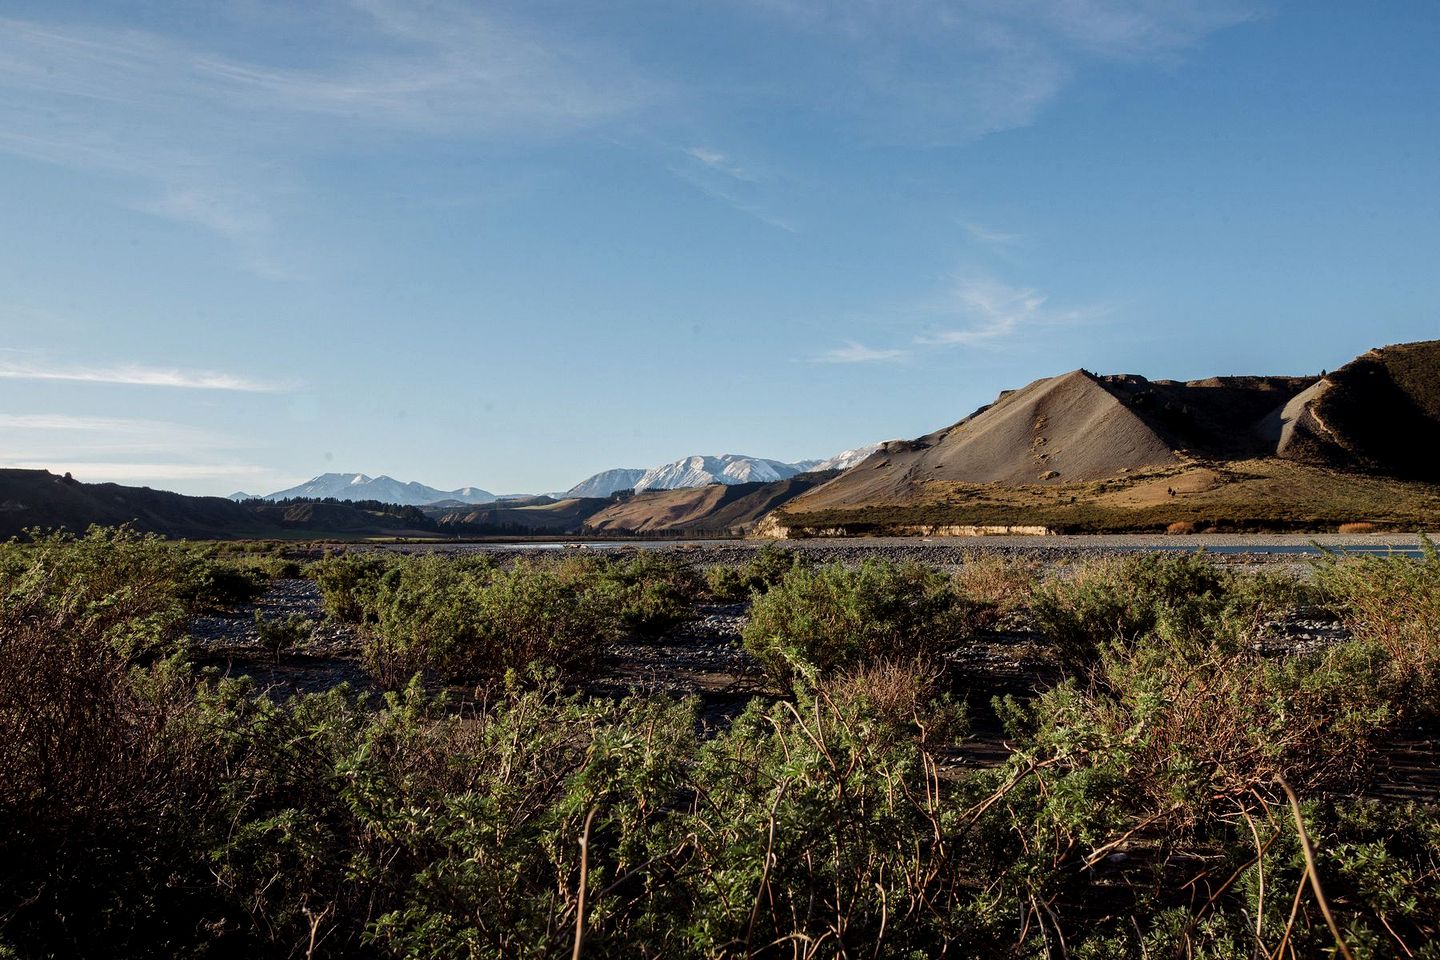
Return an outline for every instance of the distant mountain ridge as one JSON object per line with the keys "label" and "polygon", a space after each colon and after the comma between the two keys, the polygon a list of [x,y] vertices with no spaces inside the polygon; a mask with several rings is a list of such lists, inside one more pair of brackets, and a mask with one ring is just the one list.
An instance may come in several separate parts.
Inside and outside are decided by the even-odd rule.
{"label": "distant mountain ridge", "polygon": [[[777,481],[808,472],[845,469],[869,455],[879,443],[843,452],[825,460],[810,460],[791,463],[739,455],[692,456],[650,468],[617,468],[596,473],[563,493],[546,494],[554,499],[575,498],[606,498],[620,491],[701,487],[714,483],[733,484]],[[361,473],[332,472],[319,475],[299,485],[260,496],[239,491],[226,498],[238,502],[250,500],[331,499],[346,501],[374,501],[405,506],[429,506],[438,504],[475,505],[529,498],[527,494],[497,494],[472,486],[447,491],[414,481],[400,481],[385,475],[374,477]]]}
{"label": "distant mountain ridge", "polygon": [[595,474],[568,491],[569,496],[609,496],[616,492],[629,489],[637,493],[649,490],[669,490],[702,487],[717,483],[728,485],[775,482],[805,473],[847,469],[864,460],[882,445],[876,443],[844,451],[827,459],[786,462],[737,454],[707,455],[692,455],[646,469],[618,468]]}
{"label": "distant mountain ridge", "polygon": [[597,473],[566,491],[566,496],[575,497],[607,497],[616,492],[633,489],[635,485],[648,472],[643,468],[616,468]]}
{"label": "distant mountain ridge", "polygon": [[[325,473],[305,483],[258,498],[268,500],[305,499],[334,499],[346,501],[375,501],[406,506],[420,506],[447,500],[468,504],[490,503],[498,499],[496,495],[477,487],[469,486],[447,491],[413,481],[403,482],[384,475],[373,477],[360,473]],[[242,499],[237,493],[230,499]]]}

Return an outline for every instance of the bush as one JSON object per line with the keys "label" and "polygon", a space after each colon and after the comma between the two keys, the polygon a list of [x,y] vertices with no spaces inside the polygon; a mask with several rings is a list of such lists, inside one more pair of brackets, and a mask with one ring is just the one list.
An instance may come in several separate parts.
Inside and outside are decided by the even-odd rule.
{"label": "bush", "polygon": [[342,552],[327,555],[309,566],[308,573],[321,591],[323,608],[328,616],[341,623],[357,625],[372,619],[373,592],[379,579],[396,561],[390,556],[378,553]]}
{"label": "bush", "polygon": [[779,547],[773,544],[765,544],[745,563],[739,566],[717,565],[706,570],[706,586],[713,599],[724,602],[737,602],[747,600],[757,593],[763,593],[781,581],[792,570],[813,565],[809,558],[799,552]]}
{"label": "bush", "polygon": [[1091,561],[1080,566],[1071,577],[1054,579],[1035,590],[1031,606],[1036,629],[1051,643],[1060,662],[1076,674],[1088,672],[1106,644],[1132,645],[1164,624],[1173,633],[1222,639],[1238,647],[1258,632],[1266,619],[1293,605],[1303,589],[1290,578],[1238,574],[1216,564],[1202,553],[1180,554],[1157,552]]}
{"label": "bush", "polygon": [[33,530],[29,542],[14,540],[0,546],[0,609],[15,604],[37,617],[49,616],[73,629],[108,638],[122,655],[170,653],[180,644],[203,574],[192,557],[158,536],[140,534],[124,527],[112,529],[93,527],[81,538],[68,533],[45,534]]}
{"label": "bush", "polygon": [[43,955],[169,955],[166,945],[194,934],[176,906],[190,898],[201,866],[189,853],[198,821],[214,803],[221,773],[194,722],[195,706],[188,677],[178,659],[165,659],[148,668],[134,667],[132,656],[151,657],[169,646],[186,612],[178,597],[186,585],[187,558],[163,542],[126,531],[92,531],[83,538],[55,535],[4,547],[3,601],[0,605],[0,916],[5,917],[5,940]]}
{"label": "bush", "polygon": [[602,643],[615,637],[619,628],[616,592],[599,587],[594,577],[579,573],[573,564],[519,559],[508,569],[496,569],[487,564],[459,564],[445,557],[420,557],[392,563],[384,573],[359,591],[365,598],[363,662],[382,687],[393,689],[404,685],[417,672],[432,671],[447,679],[472,681],[503,676],[506,672],[537,663],[563,671],[577,670],[592,662]]}
{"label": "bush", "polygon": [[885,660],[905,661],[936,657],[972,633],[984,605],[955,593],[949,578],[931,568],[868,560],[855,567],[833,564],[815,568],[795,567],[777,585],[755,600],[742,636],[745,646],[777,681],[791,682],[797,671],[821,676]]}
{"label": "bush", "polygon": [[196,573],[183,595],[199,610],[225,613],[241,605],[254,602],[268,590],[270,577],[259,569],[215,560],[198,561]]}
{"label": "bush", "polygon": [[271,652],[274,659],[278,662],[283,652],[288,649],[294,650],[304,645],[313,635],[316,625],[315,621],[301,615],[291,615],[284,618],[266,618],[261,611],[256,610],[254,616],[256,632],[262,646]]}
{"label": "bush", "polygon": [[[1356,629],[1357,639],[1318,654],[1265,660],[1239,641],[1259,610],[1295,594],[1289,581],[1180,568],[1152,574],[1119,608],[1138,617],[1146,603],[1153,626],[1100,639],[1086,684],[1073,677],[1027,703],[1001,703],[1014,753],[996,769],[972,769],[957,748],[964,718],[937,690],[932,664],[894,657],[908,648],[927,656],[955,619],[973,621],[978,597],[1002,607],[1022,578],[981,568],[955,580],[925,569],[881,564],[791,571],[755,606],[792,651],[815,649],[830,667],[796,657],[810,676],[791,701],[753,702],[727,728],[702,728],[697,703],[654,698],[594,699],[563,691],[555,670],[496,685],[461,710],[411,684],[377,703],[341,689],[274,702],[245,683],[190,673],[177,657],[156,660],[155,631],[176,615],[194,557],[127,532],[0,547],[0,956],[541,957],[573,952],[579,930],[584,958],[972,956],[1327,956],[1336,946],[1311,889],[1306,842],[1343,938],[1357,956],[1429,955],[1440,936],[1440,806],[1360,799],[1378,751],[1406,717],[1429,660],[1403,648],[1427,642],[1439,560],[1332,558],[1317,577]],[[366,631],[390,630],[428,657],[563,661],[556,639],[620,628],[616,591],[641,579],[606,561],[517,562],[511,569],[418,558],[396,560],[362,590]],[[1185,608],[1185,582],[1211,585],[1196,611]],[[459,629],[471,645],[446,646],[442,637]]]}
{"label": "bush", "polygon": [[593,589],[614,591],[617,615],[622,625],[640,640],[654,640],[694,617],[693,605],[700,591],[699,577],[687,564],[651,551],[642,550],[625,560],[607,560],[597,565],[590,574],[598,581]]}
{"label": "bush", "polygon": [[1408,686],[1416,705],[1424,705],[1430,710],[1440,678],[1440,554],[1428,538],[1422,538],[1422,555],[1418,560],[1403,556],[1352,556],[1330,553],[1316,565],[1316,586],[1322,601],[1339,613],[1356,638],[1378,645],[1390,659],[1397,680]]}
{"label": "bush", "polygon": [[1337,532],[1342,535],[1368,534],[1377,532],[1381,529],[1377,524],[1370,522],[1349,522],[1340,524],[1337,529]]}
{"label": "bush", "polygon": [[1039,577],[1038,565],[1032,561],[1017,560],[993,555],[970,555],[953,577],[953,586],[959,594],[977,603],[978,625],[989,629],[1007,618],[1018,616],[1027,611]]}

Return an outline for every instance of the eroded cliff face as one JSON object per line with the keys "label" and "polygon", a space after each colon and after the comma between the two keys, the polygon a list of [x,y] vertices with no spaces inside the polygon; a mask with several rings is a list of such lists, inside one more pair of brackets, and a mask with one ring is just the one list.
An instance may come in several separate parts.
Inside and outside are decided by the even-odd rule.
{"label": "eroded cliff face", "polygon": [[1440,482],[1440,340],[1390,346],[1367,352],[1295,397],[1274,421],[1277,456],[1311,464],[1429,482]]}

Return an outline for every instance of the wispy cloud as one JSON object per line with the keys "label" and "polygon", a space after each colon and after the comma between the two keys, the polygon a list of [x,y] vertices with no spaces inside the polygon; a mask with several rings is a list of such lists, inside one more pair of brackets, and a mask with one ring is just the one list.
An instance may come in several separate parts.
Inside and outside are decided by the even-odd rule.
{"label": "wispy cloud", "polygon": [[1057,308],[1048,305],[1049,297],[1038,289],[1017,287],[983,276],[958,278],[948,294],[935,309],[948,315],[952,324],[919,336],[914,342],[926,346],[987,345],[1002,342],[1035,326],[1072,324],[1099,318],[1108,311],[1104,306]]}
{"label": "wispy cloud", "polygon": [[1023,237],[1019,234],[996,230],[974,221],[960,221],[961,226],[973,240],[990,247],[1002,248],[1011,246],[1021,241]]}
{"label": "wispy cloud", "polygon": [[146,419],[48,413],[44,414],[0,414],[0,446],[13,458],[28,460],[46,460],[57,456],[72,458],[81,452],[89,456],[122,452],[132,455],[139,453],[187,453],[207,449],[232,449],[243,445],[234,438],[208,430],[172,422]]}
{"label": "wispy cloud", "polygon": [[740,181],[757,182],[763,178],[724,153],[705,147],[688,147],[684,152],[689,156],[710,169]]}
{"label": "wispy cloud", "polygon": [[735,210],[777,229],[797,234],[802,232],[801,226],[793,219],[773,212],[775,191],[771,177],[723,152],[707,147],[685,147],[681,152],[691,162],[669,168],[675,176],[711,198]]}
{"label": "wispy cloud", "polygon": [[38,461],[0,461],[3,467],[17,469],[48,470],[54,473],[71,473],[76,479],[86,482],[105,482],[128,483],[209,480],[264,480],[275,475],[269,468],[248,464],[222,463],[158,463],[42,460]]}
{"label": "wispy cloud", "polygon": [[181,423],[149,419],[55,413],[0,414],[0,467],[48,470],[57,473],[69,472],[82,481],[95,482],[144,483],[156,485],[195,482],[214,488],[226,483],[230,489],[246,484],[266,486],[278,481],[274,470],[244,461],[241,450],[254,444],[215,431]]}
{"label": "wispy cloud", "polygon": [[290,389],[293,385],[253,379],[226,373],[143,366],[134,364],[105,366],[59,365],[37,360],[0,358],[0,379],[43,381],[64,381],[108,384],[251,392],[278,392]]}
{"label": "wispy cloud", "polygon": [[814,358],[816,362],[824,363],[843,364],[894,362],[905,359],[908,355],[907,351],[899,349],[887,349],[873,348],[854,341],[847,341],[845,345],[827,351]]}
{"label": "wispy cloud", "polygon": [[[409,4],[393,0],[352,0],[291,11],[291,25],[302,24],[325,42],[287,47],[304,52],[284,65],[251,61],[174,36],[91,24],[0,18],[0,151],[119,179],[135,190],[129,206],[213,232],[238,246],[248,267],[271,276],[283,273],[267,250],[274,233],[273,209],[302,183],[304,161],[356,144],[410,137],[468,139],[543,137],[590,127],[625,115],[660,96],[657,86],[613,52],[579,42],[567,42],[458,2]],[[249,8],[259,22],[281,10],[262,4]]]}
{"label": "wispy cloud", "polygon": [[1254,18],[1258,0],[886,0],[743,0],[749,7],[805,33],[808,42],[827,44],[852,67],[846,74],[819,74],[811,86],[795,86],[791,95],[809,97],[825,110],[851,114],[879,138],[940,143],[961,141],[1031,124],[1079,73],[1095,62],[1138,63],[1171,60],[1217,31]]}

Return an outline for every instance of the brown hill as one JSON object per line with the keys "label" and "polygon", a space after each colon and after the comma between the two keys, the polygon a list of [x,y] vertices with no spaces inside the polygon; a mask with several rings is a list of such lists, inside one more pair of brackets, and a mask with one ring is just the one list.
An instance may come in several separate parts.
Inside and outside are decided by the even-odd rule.
{"label": "brown hill", "polygon": [[[1423,483],[1440,480],[1440,345],[1440,341],[1394,346],[1372,351],[1325,377],[1221,377],[1185,382],[1075,371],[1010,392],[955,425],[913,441],[893,442],[828,484],[794,499],[775,518],[781,526],[876,530],[900,525],[1035,524],[1091,529],[1123,527],[1132,520],[1163,527],[1167,511],[1186,523],[1223,522],[1225,515],[1263,526],[1267,516],[1284,525],[1330,522],[1323,518],[1382,514],[1397,524],[1428,515],[1433,491]],[[1349,482],[1357,472],[1375,477],[1377,482],[1422,481],[1394,491],[1395,510],[1387,510],[1373,483]],[[1300,461],[1289,469],[1265,464]]]}
{"label": "brown hill", "polygon": [[575,533],[583,530],[586,520],[613,503],[609,498],[569,498],[557,501],[542,497],[525,501],[513,502],[501,501],[488,504],[446,510],[438,513],[430,511],[444,532],[451,533],[523,532],[530,533]]}
{"label": "brown hill", "polygon": [[273,526],[242,504],[215,497],[190,497],[163,491],[110,484],[86,484],[39,470],[0,469],[0,536],[12,537],[31,527],[66,528],[79,533],[92,524],[111,525],[131,523],[139,530],[173,536],[196,538],[232,536],[228,531],[244,531],[241,535],[267,536]]}
{"label": "brown hill", "polygon": [[435,532],[423,530],[424,515],[363,509],[351,504],[324,502],[283,503],[235,502],[220,497],[193,497],[165,491],[106,483],[87,484],[39,470],[0,469],[0,537],[16,536],[31,528],[66,529],[79,533],[92,524],[112,526],[127,523],[144,532],[189,539],[278,538],[309,536],[433,536]]}
{"label": "brown hill", "polygon": [[1000,484],[1057,484],[1101,479],[1143,469],[1172,466],[1182,461],[1182,451],[1201,449],[1249,454],[1262,442],[1253,436],[1255,422],[1308,382],[1286,378],[1228,378],[1190,383],[1152,382],[1134,376],[1100,377],[1079,369],[1002,395],[996,402],[948,428],[913,441],[890,443],[836,480],[802,499],[793,509],[813,509],[912,501],[935,483]]}
{"label": "brown hill", "polygon": [[778,481],[730,485],[712,484],[705,487],[647,491],[614,503],[586,520],[586,529],[595,532],[674,532],[721,533],[742,532],[760,519],[800,495],[837,476],[835,471],[804,474]]}

